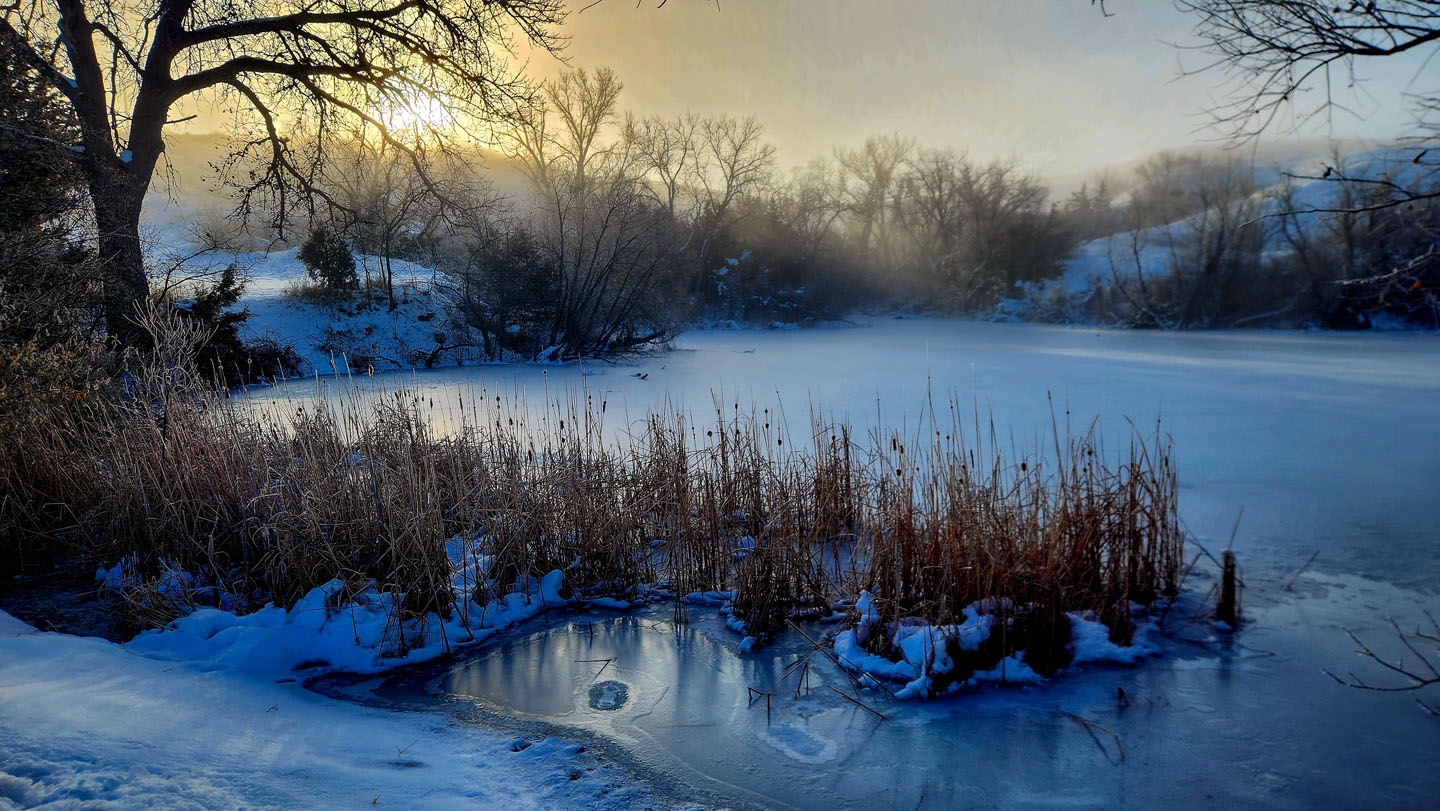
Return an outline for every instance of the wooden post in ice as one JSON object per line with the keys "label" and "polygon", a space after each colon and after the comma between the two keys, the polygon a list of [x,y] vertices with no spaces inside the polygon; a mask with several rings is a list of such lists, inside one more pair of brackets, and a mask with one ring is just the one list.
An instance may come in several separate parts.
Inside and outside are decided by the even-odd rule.
{"label": "wooden post in ice", "polygon": [[1232,629],[1238,628],[1238,620],[1239,610],[1237,592],[1237,563],[1234,553],[1228,550],[1223,554],[1222,579],[1220,589],[1220,596],[1216,612],[1216,618],[1220,621],[1227,623]]}

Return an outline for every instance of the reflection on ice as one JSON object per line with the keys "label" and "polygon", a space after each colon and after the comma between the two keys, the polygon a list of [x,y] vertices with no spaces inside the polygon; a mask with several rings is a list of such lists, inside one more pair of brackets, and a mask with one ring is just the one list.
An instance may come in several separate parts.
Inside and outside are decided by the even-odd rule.
{"label": "reflection on ice", "polygon": [[[1217,554],[1244,506],[1235,546],[1244,567],[1246,627],[1235,637],[1217,634],[1199,604],[1215,581],[1203,564],[1186,584],[1191,609],[1171,612],[1155,657],[1133,667],[1083,665],[1041,685],[973,690],[925,704],[877,699],[882,719],[835,694],[850,684],[828,661],[814,657],[808,693],[782,674],[811,647],[791,634],[743,656],[714,608],[690,610],[690,625],[673,625],[667,609],[573,617],[510,632],[445,667],[392,678],[366,695],[440,706],[484,706],[488,722],[514,724],[526,735],[584,735],[677,782],[676,792],[700,791],[729,803],[821,808],[1026,806],[1237,807],[1429,806],[1440,793],[1440,725],[1402,696],[1351,690],[1330,680],[1321,669],[1363,671],[1344,628],[1381,647],[1394,640],[1386,615],[1410,628],[1437,604],[1440,455],[1440,344],[1432,335],[1314,335],[1257,332],[1165,334],[924,320],[871,322],[860,329],[688,334],[678,351],[621,366],[441,370],[387,378],[417,384],[442,423],[474,389],[524,391],[533,403],[568,388],[607,400],[615,429],[665,403],[705,413],[715,389],[740,402],[784,403],[787,418],[808,425],[811,404],[866,428],[876,424],[910,427],[928,391],[992,408],[998,436],[1022,445],[1049,430],[1050,403],[1080,424],[1099,416],[1112,437],[1161,417],[1174,440],[1181,485],[1180,513],[1193,537]],[[261,395],[282,405],[309,403],[315,384],[297,382]],[[1077,716],[1118,735],[1125,758],[1109,737]]]}
{"label": "reflection on ice", "polygon": [[[1420,805],[1440,787],[1440,731],[1431,719],[1386,695],[1357,693],[1330,682],[1317,667],[1349,654],[1342,634],[1332,632],[1363,602],[1392,602],[1405,592],[1358,578],[1313,578],[1298,592],[1258,586],[1251,602],[1251,625],[1238,637],[1216,632],[1209,620],[1189,616],[1200,606],[1182,604],[1159,640],[1161,655],[1135,667],[1077,666],[1039,685],[980,688],[931,702],[899,702],[880,695],[860,694],[883,718],[840,696],[853,690],[846,676],[793,632],[750,654],[737,654],[737,639],[713,609],[691,609],[690,625],[673,625],[667,606],[610,616],[582,615],[512,632],[423,679],[426,699],[471,701],[490,710],[486,717],[526,729],[591,734],[692,791],[730,803],[807,808],[952,807],[1072,804],[1153,806],[1217,803],[1290,807],[1371,802],[1389,805]],[[414,682],[397,688],[415,699]],[[810,668],[793,667],[808,656]]]}

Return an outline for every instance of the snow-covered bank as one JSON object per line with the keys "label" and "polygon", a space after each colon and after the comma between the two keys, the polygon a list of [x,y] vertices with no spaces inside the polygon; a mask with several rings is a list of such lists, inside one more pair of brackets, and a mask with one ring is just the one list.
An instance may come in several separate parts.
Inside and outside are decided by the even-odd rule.
{"label": "snow-covered bank", "polygon": [[229,670],[276,678],[292,676],[301,671],[341,671],[349,673],[374,673],[428,660],[486,640],[499,631],[548,611],[562,609],[576,602],[561,572],[553,571],[539,580],[528,578],[516,583],[512,590],[486,603],[472,602],[478,595],[468,582],[456,584],[457,611],[447,620],[434,615],[401,623],[396,596],[368,587],[344,600],[345,583],[337,579],[313,590],[288,611],[273,604],[243,616],[216,608],[201,608],[172,622],[166,628],[143,633],[126,645],[131,651],[162,660],[188,662],[207,670]]}
{"label": "snow-covered bank", "polygon": [[101,806],[187,808],[276,807],[351,808],[364,806],[424,808],[469,807],[639,807],[664,805],[631,775],[575,745],[550,738],[517,751],[513,737],[438,715],[386,712],[339,702],[310,693],[299,684],[227,671],[208,672],[205,663],[164,661],[102,640],[39,632],[0,611],[0,808]]}
{"label": "snow-covered bank", "polygon": [[[1333,286],[1341,277],[1325,264],[1324,251],[1336,249],[1337,211],[1360,205],[1358,201],[1379,188],[1420,190],[1434,187],[1435,167],[1419,161],[1423,147],[1387,146],[1337,155],[1295,154],[1276,162],[1236,163],[1235,174],[1205,180],[1202,175],[1184,178],[1185,170],[1169,181],[1177,198],[1196,196],[1191,212],[1171,221],[1152,222],[1139,210],[1111,222],[1112,233],[1091,238],[1077,245],[1057,276],[1015,283],[994,314],[1007,320],[1086,324],[1148,324],[1183,328],[1269,325],[1297,328],[1360,326],[1386,330],[1433,328],[1433,321],[1411,319],[1383,308],[1335,321],[1335,314],[1308,310],[1296,299],[1263,299],[1272,289],[1292,284],[1268,266],[1291,267],[1289,273],[1316,274],[1313,283]],[[1156,318],[1155,312],[1139,312],[1165,302],[1165,285],[1194,285],[1198,271],[1191,254],[1213,250],[1213,266],[1238,261],[1242,275],[1265,281],[1260,290],[1248,294],[1270,304],[1273,310],[1249,300],[1250,311],[1218,312],[1197,321]],[[1382,274],[1398,259],[1367,253],[1367,238],[1353,236],[1347,249],[1375,265],[1366,272]],[[1221,237],[1227,215],[1247,224],[1235,232],[1255,241],[1249,248]],[[1126,211],[1132,191],[1115,200],[1113,212]],[[1421,253],[1430,241],[1422,226],[1415,232]],[[1405,237],[1393,233],[1388,239],[1403,243]],[[1384,230],[1372,220],[1364,229]]]}
{"label": "snow-covered bank", "polygon": [[[472,365],[486,360],[479,338],[459,314],[458,282],[433,269],[398,259],[392,260],[397,305],[333,306],[286,293],[307,277],[295,249],[276,242],[265,251],[262,237],[236,234],[222,251],[203,248],[216,242],[198,235],[206,221],[219,220],[221,209],[195,198],[153,202],[145,213],[151,266],[158,274],[169,268],[184,268],[180,276],[205,276],[233,263],[246,281],[241,303],[252,315],[241,331],[244,340],[268,339],[297,351],[306,372],[391,370]],[[1015,284],[994,306],[973,314],[980,319],[1098,324],[1149,323],[1125,316],[1134,287],[1172,282],[1190,245],[1212,216],[1201,211],[1132,232],[1115,222],[1116,233],[1086,240],[1056,268],[1058,275]],[[1337,183],[1312,178],[1327,169],[1319,157],[1295,155],[1274,166],[1259,165],[1245,173],[1244,195],[1234,201],[1259,220],[1294,210],[1292,228],[1315,230],[1324,222],[1314,210],[1334,204]],[[1429,182],[1410,149],[1382,148],[1344,155],[1345,170],[1357,176],[1385,177],[1418,188]],[[1333,323],[1317,313],[1304,311],[1293,301],[1262,312],[1239,311],[1192,321],[1166,321],[1173,326],[1235,326],[1269,324],[1300,327]],[[1246,271],[1258,273],[1293,250],[1283,228],[1269,225]],[[381,258],[357,254],[360,274],[368,279],[378,278]],[[728,319],[703,318],[690,324],[692,329],[735,329],[742,325]],[[750,325],[789,330],[815,322],[794,313],[800,324],[763,318]],[[1398,316],[1377,314],[1370,326],[1391,329],[1415,328]]]}
{"label": "snow-covered bank", "polygon": [[[452,306],[446,303],[433,270],[402,260],[392,260],[397,306],[392,312],[384,301],[367,308],[326,306],[286,294],[289,287],[305,279],[305,268],[297,257],[298,248],[265,253],[206,256],[202,261],[235,263],[245,271],[246,286],[240,302],[252,315],[241,331],[242,340],[266,338],[294,348],[310,373],[357,372],[463,365],[481,362],[480,352],[462,324],[454,323]],[[360,273],[378,273],[376,257],[357,256]]]}

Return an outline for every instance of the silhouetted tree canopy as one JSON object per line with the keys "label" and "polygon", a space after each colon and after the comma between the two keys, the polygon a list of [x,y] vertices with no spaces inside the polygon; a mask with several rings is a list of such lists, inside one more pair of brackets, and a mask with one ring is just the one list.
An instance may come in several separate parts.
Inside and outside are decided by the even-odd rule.
{"label": "silhouetted tree canopy", "polygon": [[[553,49],[562,43],[553,30],[566,13],[558,0],[166,0],[138,3],[121,0],[15,0],[0,17],[0,42],[71,106],[78,126],[72,137],[18,130],[19,135],[78,165],[94,202],[99,254],[105,266],[107,327],[120,338],[135,337],[128,317],[148,293],[138,231],[141,207],[163,152],[165,131],[181,102],[203,95],[236,116],[240,158],[259,158],[234,164],[244,205],[262,189],[276,196],[280,219],[296,194],[316,191],[314,180],[332,125],[343,119],[362,122],[398,148],[406,146],[388,128],[385,112],[431,100],[462,126],[510,115],[529,99],[530,88],[508,68],[508,57],[519,37]],[[302,126],[312,137],[295,137]]]}

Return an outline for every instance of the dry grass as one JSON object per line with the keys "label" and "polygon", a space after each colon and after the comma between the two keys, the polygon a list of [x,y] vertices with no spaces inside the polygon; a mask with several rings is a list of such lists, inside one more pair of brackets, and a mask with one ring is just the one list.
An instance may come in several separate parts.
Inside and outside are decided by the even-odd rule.
{"label": "dry grass", "polygon": [[[1148,443],[1135,431],[1117,464],[1108,465],[1094,427],[1077,434],[1053,428],[1051,449],[1008,464],[993,437],[967,447],[956,408],[950,403],[948,426],[939,428],[917,452],[892,435],[883,468],[893,479],[880,481],[871,531],[866,534],[864,581],[875,596],[883,621],[917,616],[935,624],[959,623],[966,607],[984,600],[999,617],[1000,650],[982,652],[981,661],[1023,649],[1031,668],[1044,675],[1068,663],[1069,612],[1091,611],[1111,629],[1111,640],[1128,645],[1132,635],[1131,602],[1147,605],[1177,591],[1184,542],[1176,512],[1177,482],[1170,447],[1158,430]],[[977,418],[971,437],[985,437]],[[877,636],[871,642],[883,646],[889,643]]]}
{"label": "dry grass", "polygon": [[[971,411],[931,407],[924,436],[874,435],[858,442],[847,427],[811,417],[812,435],[794,443],[782,415],[719,404],[702,424],[673,409],[651,415],[617,439],[606,439],[607,404],[578,394],[533,410],[521,399],[477,392],[440,434],[415,395],[395,391],[367,406],[351,398],[278,415],[253,404],[164,385],[140,389],[98,424],[31,418],[9,442],[26,451],[0,461],[0,497],[10,534],[57,534],[110,560],[131,555],[153,583],[165,569],[189,572],[208,588],[195,591],[201,601],[225,594],[289,604],[334,576],[403,596],[402,611],[412,617],[455,610],[446,540],[459,538],[492,561],[488,577],[497,585],[563,568],[571,586],[589,594],[629,595],[639,585],[659,583],[675,596],[678,615],[688,592],[735,589],[735,610],[756,636],[777,632],[791,616],[820,613],[868,588],[885,621],[957,622],[966,606],[983,600],[1004,617],[1001,650],[1028,649],[1027,661],[1040,673],[1064,664],[1068,611],[1093,610],[1123,643],[1130,633],[1130,601],[1145,603],[1175,591],[1181,552],[1174,468],[1162,437],[1134,438],[1111,465],[1093,432],[1054,428],[1052,447],[1008,460]],[[151,623],[185,607],[145,600]]]}

